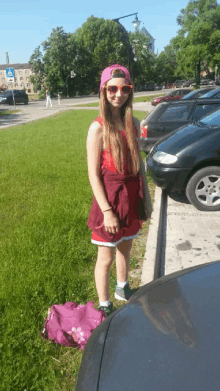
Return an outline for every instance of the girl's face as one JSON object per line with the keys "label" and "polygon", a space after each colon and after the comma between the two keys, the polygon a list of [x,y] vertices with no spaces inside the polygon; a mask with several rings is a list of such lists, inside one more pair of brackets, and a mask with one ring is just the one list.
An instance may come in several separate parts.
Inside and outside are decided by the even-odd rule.
{"label": "girl's face", "polygon": [[[126,90],[129,90],[129,88],[125,89],[125,92],[123,88],[124,86],[128,86],[130,85],[126,82],[125,78],[113,78],[107,82],[106,89],[106,96],[108,101],[113,107],[117,108],[121,108],[128,99],[130,92]],[[122,88],[117,88],[120,87]]]}

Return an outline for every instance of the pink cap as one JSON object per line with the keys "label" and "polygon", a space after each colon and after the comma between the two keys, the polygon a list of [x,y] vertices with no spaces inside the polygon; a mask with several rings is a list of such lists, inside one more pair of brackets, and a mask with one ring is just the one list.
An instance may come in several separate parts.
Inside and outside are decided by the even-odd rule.
{"label": "pink cap", "polygon": [[114,64],[104,69],[101,75],[100,90],[100,92],[102,88],[105,83],[111,79],[115,77],[113,76],[112,75],[112,71],[115,69],[119,69],[123,71],[124,72],[126,81],[129,83],[131,82],[130,78],[130,74],[127,68],[124,67],[118,64]]}

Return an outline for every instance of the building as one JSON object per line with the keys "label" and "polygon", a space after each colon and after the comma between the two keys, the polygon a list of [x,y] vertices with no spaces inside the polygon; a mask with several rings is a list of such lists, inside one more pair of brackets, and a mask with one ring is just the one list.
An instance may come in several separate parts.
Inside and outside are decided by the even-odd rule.
{"label": "building", "polygon": [[[32,68],[31,70],[31,65],[27,63],[23,64],[6,64],[0,65],[0,87],[2,87],[5,89],[11,89],[13,88],[19,90],[26,89],[26,93],[31,94],[29,93],[34,93],[33,86],[33,85],[30,81],[30,76],[33,75]],[[15,78],[14,83],[8,82],[8,78],[6,76],[6,68],[10,68],[9,67],[14,69],[15,73]]]}
{"label": "building", "polygon": [[155,51],[155,40],[151,35],[146,29],[147,28],[143,27],[140,30],[140,32],[144,34],[146,36],[150,38],[149,44],[149,48],[153,54]]}

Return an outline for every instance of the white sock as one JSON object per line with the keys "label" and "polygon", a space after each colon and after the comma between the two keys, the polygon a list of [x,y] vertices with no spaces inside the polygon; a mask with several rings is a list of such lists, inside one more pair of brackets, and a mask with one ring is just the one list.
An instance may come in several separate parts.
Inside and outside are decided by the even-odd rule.
{"label": "white sock", "polygon": [[124,282],[117,281],[117,287],[122,288],[124,288],[127,283],[128,285],[128,281]]}
{"label": "white sock", "polygon": [[102,301],[104,302],[100,301],[99,304],[99,305],[103,307],[108,307],[111,303],[109,298],[107,301]]}

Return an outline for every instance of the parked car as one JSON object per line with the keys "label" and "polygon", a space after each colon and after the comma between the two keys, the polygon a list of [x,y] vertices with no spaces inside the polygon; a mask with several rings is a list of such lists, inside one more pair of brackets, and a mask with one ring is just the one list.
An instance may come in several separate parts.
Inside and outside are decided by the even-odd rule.
{"label": "parked car", "polygon": [[94,330],[84,350],[81,366],[78,377],[75,391],[137,391],[141,390],[162,391],[197,391],[218,390],[220,379],[219,367],[220,341],[220,318],[219,307],[220,285],[220,262],[216,261],[179,271],[158,279],[141,287],[138,291],[127,303],[112,314]]}
{"label": "parked car", "polygon": [[154,83],[148,82],[145,84],[145,90],[148,91],[154,91],[155,90],[155,86]]}
{"label": "parked car", "polygon": [[205,98],[203,99],[207,98],[218,99],[220,98],[220,88],[218,87],[216,88],[215,88],[211,90],[204,95],[199,98]]}
{"label": "parked car", "polygon": [[155,90],[162,90],[163,88],[162,84],[161,86],[160,84],[159,86],[155,84],[154,89]]}
{"label": "parked car", "polygon": [[154,83],[145,83],[147,84],[137,86],[136,89],[136,91],[154,91]]}
{"label": "parked car", "polygon": [[150,152],[147,161],[147,168],[155,184],[170,191],[185,191],[187,197],[190,203],[194,205],[197,209],[205,211],[220,211],[220,107],[219,109],[197,121],[184,126],[168,135],[154,146]]}
{"label": "parked car", "polygon": [[191,87],[193,83],[194,85],[196,81],[195,79],[190,79],[188,80],[183,83],[183,87]]}
{"label": "parked car", "polygon": [[215,83],[213,80],[209,79],[201,79],[200,81],[200,85],[214,85]]}
{"label": "parked car", "polygon": [[187,81],[185,80],[178,80],[174,82],[175,87],[179,87],[177,88],[182,87],[183,87],[183,84]]}
{"label": "parked car", "polygon": [[188,94],[186,95],[182,98],[181,98],[182,100],[191,99],[196,99],[210,91],[216,88],[214,86],[210,86],[210,87],[203,88],[192,91]]}
{"label": "parked car", "polygon": [[161,138],[182,126],[187,124],[193,121],[198,120],[206,115],[219,108],[220,108],[220,99],[210,99],[184,100],[180,100],[175,102],[171,102],[163,103],[157,106],[146,118],[141,121],[141,135],[140,144],[142,151],[149,152],[153,145]]}
{"label": "parked car", "polygon": [[191,89],[179,89],[175,90],[162,97],[158,97],[153,99],[151,102],[152,105],[155,106],[162,102],[166,101],[175,100],[181,99],[181,98],[193,90]]}
{"label": "parked car", "polygon": [[[0,94],[0,104],[7,104],[11,105],[14,104],[14,101],[15,100],[15,104],[22,103],[24,103],[26,106],[28,103],[28,95],[22,90],[13,90],[13,92],[12,94],[12,90],[8,90],[3,93]],[[13,95],[14,93],[14,100],[13,99]]]}

